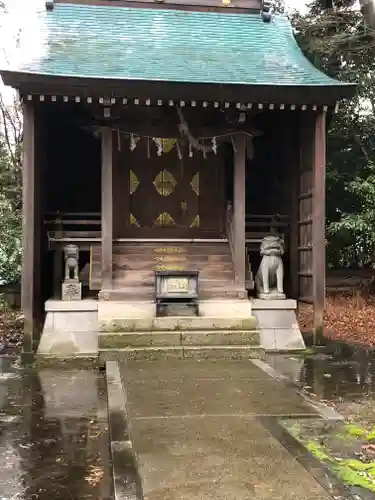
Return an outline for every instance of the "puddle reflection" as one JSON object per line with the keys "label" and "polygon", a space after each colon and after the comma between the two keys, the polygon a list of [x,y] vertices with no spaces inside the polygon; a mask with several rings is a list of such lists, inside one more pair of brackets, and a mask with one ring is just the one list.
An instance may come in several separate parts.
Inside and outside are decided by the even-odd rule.
{"label": "puddle reflection", "polygon": [[[340,495],[336,494],[335,498],[353,498],[365,500],[375,500],[375,415],[374,406],[375,384],[375,351],[352,347],[341,343],[333,343],[329,348],[327,353],[303,357],[287,355],[267,357],[267,363],[291,381],[298,384],[304,392],[313,398],[331,406],[345,418],[344,422],[330,421],[319,419],[284,420],[279,422],[289,433],[325,467],[326,473],[317,478],[330,492],[335,478],[341,480],[345,486]],[[317,468],[312,463],[310,471],[313,475]]]}
{"label": "puddle reflection", "polygon": [[40,371],[15,369],[8,360],[0,362],[1,369],[0,376],[0,489],[3,500],[50,500],[54,499],[75,500],[94,500],[111,498],[108,466],[109,462],[108,436],[106,412],[105,379],[96,372],[88,370],[68,370],[58,371],[46,369]]}
{"label": "puddle reflection", "polygon": [[308,393],[315,396],[321,400],[328,401],[333,403],[359,401],[374,398],[375,390],[375,353],[361,348],[356,348],[339,343],[331,345],[327,354],[320,354],[304,357],[288,355],[268,355],[266,361],[271,366],[290,380],[298,384]]}

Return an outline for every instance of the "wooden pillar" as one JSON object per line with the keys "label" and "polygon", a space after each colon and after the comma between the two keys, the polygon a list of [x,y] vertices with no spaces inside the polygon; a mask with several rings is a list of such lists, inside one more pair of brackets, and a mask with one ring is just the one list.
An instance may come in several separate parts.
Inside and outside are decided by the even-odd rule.
{"label": "wooden pillar", "polygon": [[112,255],[113,233],[113,190],[112,147],[113,143],[112,138],[112,129],[105,127],[101,129],[102,153],[102,193],[101,230],[102,260],[102,290],[107,290],[112,288]]}
{"label": "wooden pillar", "polygon": [[39,205],[37,197],[38,193],[38,176],[35,153],[35,109],[32,102],[26,101],[23,108],[23,169],[22,173],[23,177],[23,210],[22,243],[23,252],[22,263],[21,304],[24,316],[24,337],[23,350],[26,354],[33,351],[33,342],[39,332],[40,324],[40,306],[39,302],[40,298],[40,242],[38,238],[40,235],[39,227],[40,223],[40,214],[38,208]]}
{"label": "wooden pillar", "polygon": [[[112,161],[113,201],[113,238],[123,238],[130,235],[126,232],[129,230],[130,220],[129,205],[130,199],[129,188],[130,168],[131,162],[129,156],[129,147],[122,137],[118,139],[117,134],[113,136],[113,150]],[[120,139],[123,143],[118,143]],[[130,152],[130,156],[134,153]]]}
{"label": "wooden pillar", "polygon": [[236,150],[234,154],[234,194],[233,213],[234,235],[234,255],[236,275],[236,281],[240,288],[245,290],[245,278],[246,268],[245,257],[246,235],[245,221],[246,209],[245,203],[246,185],[246,144],[245,135],[241,134],[236,137],[235,142]]}
{"label": "wooden pillar", "polygon": [[326,161],[326,112],[322,112],[316,115],[314,131],[313,154],[313,176],[312,239],[313,252],[312,261],[313,287],[314,315],[314,331],[316,340],[323,336],[323,322],[325,303],[326,248],[325,239],[325,183]]}

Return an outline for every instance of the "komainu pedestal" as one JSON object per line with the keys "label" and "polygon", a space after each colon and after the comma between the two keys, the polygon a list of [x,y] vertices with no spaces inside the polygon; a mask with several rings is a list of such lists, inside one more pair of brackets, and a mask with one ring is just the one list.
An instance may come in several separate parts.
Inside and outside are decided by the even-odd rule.
{"label": "komainu pedestal", "polygon": [[72,280],[68,281],[64,281],[62,284],[62,300],[81,300],[82,298],[82,283],[75,281]]}
{"label": "komainu pedestal", "polygon": [[77,246],[72,244],[64,246],[65,272],[64,280],[62,284],[62,300],[68,301],[73,300],[82,300],[82,283],[79,282],[79,268],[78,264],[79,254],[79,250]]}
{"label": "komainu pedestal", "polygon": [[260,252],[262,259],[255,280],[258,298],[266,300],[270,300],[285,299],[286,297],[283,289],[284,271],[282,257],[284,253],[284,240],[279,236],[271,235],[265,237],[262,241],[260,248]]}

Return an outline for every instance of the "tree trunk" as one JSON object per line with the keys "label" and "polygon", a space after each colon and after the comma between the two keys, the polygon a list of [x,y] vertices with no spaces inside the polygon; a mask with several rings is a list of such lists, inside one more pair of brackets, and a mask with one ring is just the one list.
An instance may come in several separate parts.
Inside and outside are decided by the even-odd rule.
{"label": "tree trunk", "polygon": [[365,19],[366,23],[371,29],[375,30],[375,0],[359,0],[360,5],[361,7],[361,11]]}

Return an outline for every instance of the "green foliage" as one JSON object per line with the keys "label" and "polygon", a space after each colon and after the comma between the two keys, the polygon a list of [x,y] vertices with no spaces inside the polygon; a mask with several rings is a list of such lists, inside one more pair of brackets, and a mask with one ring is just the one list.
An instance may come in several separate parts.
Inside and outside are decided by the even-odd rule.
{"label": "green foliage", "polygon": [[[22,123],[20,109],[20,104],[16,99],[11,103],[5,103],[0,93],[0,284],[16,282],[20,280],[21,260],[21,216],[22,200],[21,185]],[[0,0],[0,28],[6,24],[6,7],[5,2]]]}
{"label": "green foliage", "polygon": [[329,129],[327,155],[327,208],[328,258],[330,267],[356,267],[375,263],[375,139],[373,131],[375,127],[375,39],[373,33],[367,26],[361,13],[353,8],[354,0],[316,0],[311,3],[309,12],[306,16],[294,15],[293,21],[301,47],[311,61],[333,77],[358,84],[358,92],[353,100],[342,104],[338,113],[329,118]]}
{"label": "green foliage", "polygon": [[[345,484],[365,488],[371,491],[375,491],[375,462],[365,463],[356,459],[344,459],[333,456],[327,447],[313,439],[303,440],[299,435],[292,431],[292,433],[297,439],[301,440],[310,453],[321,462],[327,465]],[[351,437],[359,438],[359,435],[350,433],[356,431],[360,430],[354,426],[349,430],[350,423],[345,428],[345,433]]]}
{"label": "green foliage", "polygon": [[20,151],[17,151],[14,157],[19,161],[13,162],[11,157],[6,148],[4,139],[0,135],[0,218],[1,222],[0,229],[0,284],[15,282],[19,280],[21,267],[21,184]]}

